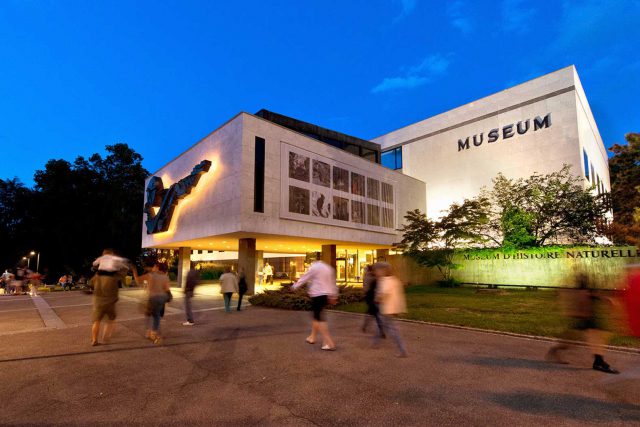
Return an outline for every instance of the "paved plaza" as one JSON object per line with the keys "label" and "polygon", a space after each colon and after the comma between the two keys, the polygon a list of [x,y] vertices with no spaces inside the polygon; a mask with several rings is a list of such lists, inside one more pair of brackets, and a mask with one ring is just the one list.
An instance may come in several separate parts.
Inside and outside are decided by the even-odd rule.
{"label": "paved plaza", "polygon": [[[90,347],[91,296],[78,291],[43,294],[40,298],[0,296],[0,395],[3,401],[0,425],[347,425],[450,426],[500,425],[509,426],[532,425],[639,425],[640,417],[638,381],[627,380],[613,386],[605,382],[615,377],[591,370],[588,350],[578,348],[568,352],[569,365],[555,365],[543,361],[549,342],[407,322],[399,324],[411,356],[398,360],[391,342],[372,350],[368,337],[360,331],[362,316],[331,312],[328,319],[339,349],[333,353],[305,343],[310,317],[308,313],[248,307],[245,311],[225,314],[219,295],[207,288],[194,298],[197,326],[183,327],[182,296],[177,291],[162,324],[166,344],[157,347],[144,339],[145,323],[138,304],[143,294],[138,290],[123,290],[118,307],[119,320],[112,344]],[[606,358],[624,373],[640,365],[640,355],[613,351]]]}

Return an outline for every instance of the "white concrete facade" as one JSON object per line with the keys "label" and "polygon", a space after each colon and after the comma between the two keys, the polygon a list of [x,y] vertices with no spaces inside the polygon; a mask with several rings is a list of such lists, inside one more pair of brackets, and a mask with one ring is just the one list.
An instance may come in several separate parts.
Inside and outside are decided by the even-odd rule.
{"label": "white concrete facade", "polygon": [[[212,161],[211,169],[202,175],[199,182],[189,195],[177,203],[168,231],[148,235],[143,226],[142,246],[146,248],[171,248],[188,247],[192,249],[232,251],[238,250],[238,238],[256,238],[256,250],[277,253],[299,253],[319,249],[321,245],[339,245],[386,249],[399,240],[400,234],[397,230],[406,211],[417,208],[424,210],[426,197],[425,183],[283,127],[247,113],[241,113],[152,175],[162,177],[164,188],[189,175],[194,166],[204,160]],[[381,183],[390,183],[395,189],[393,201],[384,205],[393,207],[393,227],[381,227],[330,218],[322,218],[282,211],[289,205],[281,201],[289,196],[282,190],[292,183],[283,182],[290,164],[283,154],[292,150],[311,155],[310,165],[328,165],[332,168],[339,167],[359,172]],[[254,212],[255,137],[264,138],[265,145],[264,212]],[[313,194],[315,186],[310,182],[299,184]],[[337,197],[338,191],[327,187],[328,198]],[[340,194],[348,198],[349,191]]]}
{"label": "white concrete facade", "polygon": [[[402,173],[426,182],[427,213],[430,218],[438,218],[452,203],[476,196],[482,187],[491,185],[491,180],[501,171],[507,178],[527,178],[535,172],[543,174],[557,171],[565,164],[570,165],[574,174],[584,177],[585,187],[592,185],[586,178],[583,152],[587,153],[590,180],[597,186],[599,177],[601,191],[610,191],[607,154],[575,68],[570,66],[376,138],[372,141],[382,145],[383,152],[396,146],[402,149]],[[490,136],[499,138],[489,143]],[[536,117],[539,125],[536,130]]]}

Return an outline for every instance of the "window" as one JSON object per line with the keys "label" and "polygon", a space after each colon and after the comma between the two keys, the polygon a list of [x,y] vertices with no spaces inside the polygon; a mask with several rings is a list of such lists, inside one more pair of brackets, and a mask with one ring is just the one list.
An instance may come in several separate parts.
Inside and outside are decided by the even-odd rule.
{"label": "window", "polygon": [[596,176],[595,174],[593,165],[590,165],[591,176],[592,180],[592,183],[595,187],[596,181]]}
{"label": "window", "polygon": [[391,150],[383,152],[381,158],[383,166],[393,170],[402,169],[402,147],[398,147]]}
{"label": "window", "polygon": [[255,141],[255,151],[254,174],[254,212],[264,212],[264,188],[265,166],[265,139],[256,136]]}
{"label": "window", "polygon": [[584,171],[584,175],[586,179],[590,181],[589,166],[589,159],[585,149],[583,149],[583,153]]}

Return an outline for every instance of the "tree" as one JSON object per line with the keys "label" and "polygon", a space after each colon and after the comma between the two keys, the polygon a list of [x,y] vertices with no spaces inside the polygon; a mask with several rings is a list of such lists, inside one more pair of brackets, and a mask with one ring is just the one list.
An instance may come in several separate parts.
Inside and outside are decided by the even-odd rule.
{"label": "tree", "polygon": [[487,241],[481,232],[487,222],[485,200],[466,200],[460,204],[452,204],[444,216],[439,221],[432,221],[423,213],[418,210],[409,211],[405,217],[407,223],[402,227],[403,239],[396,247],[403,250],[404,254],[414,259],[419,265],[437,268],[445,282],[452,283],[452,271],[458,267],[453,261],[456,250],[479,245]]}
{"label": "tree", "polygon": [[544,175],[535,173],[527,179],[509,179],[500,173],[493,181],[493,189],[484,188],[479,198],[486,201],[488,222],[485,233],[493,242],[502,247],[521,248],[535,246],[543,246],[550,243],[582,243],[593,242],[599,234],[598,225],[609,209],[606,195],[594,195],[592,189],[584,188],[582,178],[571,174],[570,166],[565,165],[561,170]]}
{"label": "tree", "polygon": [[[0,218],[13,223],[10,228],[0,222],[0,233],[11,231],[12,237],[10,248],[0,259],[4,265],[12,265],[32,249],[41,253],[41,267],[50,269],[50,279],[55,279],[62,273],[86,274],[89,270],[91,263],[104,247],[113,247],[130,259],[139,256],[142,228],[141,213],[144,195],[144,180],[149,173],[142,167],[142,157],[124,143],[106,146],[107,156],[95,154],[86,159],[79,156],[73,163],[60,159],[47,161],[44,169],[34,173],[35,188],[15,191],[8,181],[0,181]],[[5,234],[0,234],[3,243]],[[20,197],[12,195],[20,193]]]}
{"label": "tree", "polygon": [[0,180],[0,243],[0,260],[5,261],[4,265],[8,265],[12,266],[31,250],[28,247],[27,235],[31,221],[31,209],[29,208],[32,197],[32,191],[24,186],[24,184],[17,178]]}
{"label": "tree", "polygon": [[611,202],[614,220],[609,229],[613,240],[620,243],[640,244],[640,133],[628,133],[625,137],[627,144],[614,144],[609,150],[614,154],[609,160],[611,187]]}

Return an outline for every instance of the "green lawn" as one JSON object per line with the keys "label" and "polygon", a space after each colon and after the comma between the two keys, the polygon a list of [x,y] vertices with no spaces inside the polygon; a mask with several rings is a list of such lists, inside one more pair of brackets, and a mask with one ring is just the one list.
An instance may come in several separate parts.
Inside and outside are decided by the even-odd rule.
{"label": "green lawn", "polygon": [[[409,319],[525,334],[552,337],[559,337],[568,325],[568,320],[562,315],[557,292],[553,290],[539,290],[535,291],[519,290],[501,290],[497,293],[478,293],[475,288],[442,288],[427,286],[412,286],[407,289],[408,313],[402,317]],[[622,335],[613,335],[609,343],[613,345],[640,347],[640,340]],[[365,302],[338,306],[338,310],[353,312],[365,312]]]}

